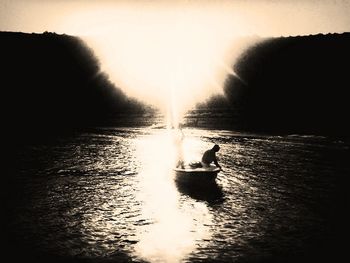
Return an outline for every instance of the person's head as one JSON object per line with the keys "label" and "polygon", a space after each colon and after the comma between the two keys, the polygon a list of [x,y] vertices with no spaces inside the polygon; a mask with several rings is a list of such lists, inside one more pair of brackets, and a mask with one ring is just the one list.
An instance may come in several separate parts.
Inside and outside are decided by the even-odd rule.
{"label": "person's head", "polygon": [[215,144],[212,149],[216,152],[218,152],[220,149],[219,145]]}

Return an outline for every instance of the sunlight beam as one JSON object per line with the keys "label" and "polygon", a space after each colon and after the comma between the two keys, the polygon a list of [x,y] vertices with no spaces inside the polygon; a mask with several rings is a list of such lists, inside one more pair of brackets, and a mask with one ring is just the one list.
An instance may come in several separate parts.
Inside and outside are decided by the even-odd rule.
{"label": "sunlight beam", "polygon": [[107,73],[114,84],[129,95],[159,107],[164,113],[169,112],[169,104],[173,104],[172,110],[178,122],[184,113],[198,102],[203,101],[215,93],[221,93],[225,79],[229,74],[237,76],[230,68],[223,67],[219,64],[233,65],[236,57],[242,50],[237,40],[241,36],[284,36],[349,31],[349,4],[336,4],[330,0],[320,2],[310,1],[289,1],[281,3],[273,1],[246,1],[242,0],[232,1],[188,1],[184,0],[174,1],[111,1],[107,0],[95,1],[56,1],[48,2],[41,0],[26,1],[22,0],[14,1],[5,1],[1,4],[0,13],[2,30],[19,30],[23,32],[40,32],[48,31],[79,36],[83,38],[94,51],[101,63],[101,70]]}
{"label": "sunlight beam", "polygon": [[[231,64],[232,53],[228,58],[227,53],[231,49],[232,43],[243,28],[243,23],[239,23],[241,27],[232,27],[228,21],[228,15],[217,13],[208,8],[203,8],[200,13],[195,9],[189,9],[158,7],[146,9],[147,12],[135,11],[125,8],[106,10],[100,9],[73,15],[66,23],[75,24],[76,29],[93,49],[101,62],[102,70],[108,73],[112,81],[129,95],[158,106],[168,117],[168,124],[176,127],[186,112],[197,103],[206,99],[212,94],[221,93],[223,84],[228,74],[227,69],[220,64]],[[89,23],[78,26],[80,21],[90,21]],[[238,21],[240,16],[236,16],[234,20]],[[97,23],[96,16],[100,19]]]}

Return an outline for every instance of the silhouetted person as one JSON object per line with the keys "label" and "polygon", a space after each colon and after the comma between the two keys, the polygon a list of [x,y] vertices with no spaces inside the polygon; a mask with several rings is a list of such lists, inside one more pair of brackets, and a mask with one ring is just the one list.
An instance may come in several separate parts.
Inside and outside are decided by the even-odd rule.
{"label": "silhouetted person", "polygon": [[221,167],[218,163],[216,156],[216,151],[217,153],[220,149],[219,145],[215,144],[212,149],[205,151],[202,157],[201,163],[203,167],[209,167],[212,162],[214,162],[215,165],[221,169]]}

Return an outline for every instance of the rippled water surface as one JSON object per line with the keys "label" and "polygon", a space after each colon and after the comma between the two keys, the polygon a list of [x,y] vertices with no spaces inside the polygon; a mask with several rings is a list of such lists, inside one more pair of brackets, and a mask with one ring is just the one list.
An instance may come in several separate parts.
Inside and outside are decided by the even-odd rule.
{"label": "rippled water surface", "polygon": [[172,170],[175,160],[176,132],[162,129],[120,128],[96,129],[87,132],[56,139],[49,143],[28,145],[16,153],[13,169],[11,173],[11,189],[6,191],[9,246],[41,255],[65,259],[72,259],[150,262],[258,262],[271,259],[282,260],[306,257],[336,241],[338,218],[343,178],[350,173],[346,157],[349,151],[349,145],[343,141],[311,136],[269,136],[245,135],[228,131],[213,131],[194,129],[184,129],[183,150],[187,161],[198,160],[203,152],[215,143],[221,146],[218,156],[223,168],[214,184],[176,183]]}

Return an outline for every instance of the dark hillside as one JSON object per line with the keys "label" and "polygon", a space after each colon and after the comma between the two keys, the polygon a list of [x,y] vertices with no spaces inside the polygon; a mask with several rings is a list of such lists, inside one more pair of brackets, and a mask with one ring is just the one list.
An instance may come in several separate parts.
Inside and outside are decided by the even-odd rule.
{"label": "dark hillside", "polygon": [[236,63],[233,68],[239,77],[233,76],[228,77],[225,87],[226,98],[220,98],[216,97],[200,107],[216,108],[216,105],[224,106],[236,113],[232,116],[231,123],[234,128],[246,130],[279,133],[291,133],[335,135],[348,136],[350,129],[347,123],[349,116],[350,108],[348,91],[349,87],[350,49],[350,33],[334,34],[265,39],[244,52]]}
{"label": "dark hillside", "polygon": [[1,73],[1,93],[2,125],[10,133],[30,134],[38,133],[42,134],[88,126],[103,123],[121,113],[129,114],[142,113],[151,109],[133,99],[129,98],[109,80],[107,75],[100,71],[99,63],[90,49],[79,38],[66,35],[60,35],[52,33],[34,34],[0,32],[0,54],[2,66]]}

